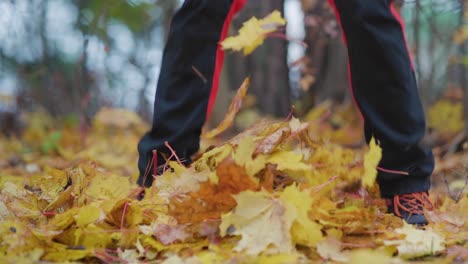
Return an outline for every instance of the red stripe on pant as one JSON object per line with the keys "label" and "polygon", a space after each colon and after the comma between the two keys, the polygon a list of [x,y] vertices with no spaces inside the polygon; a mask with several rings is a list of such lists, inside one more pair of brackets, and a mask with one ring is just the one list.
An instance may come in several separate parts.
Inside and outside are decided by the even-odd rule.
{"label": "red stripe on pant", "polygon": [[[223,66],[225,54],[220,45],[218,45],[216,56],[215,69],[212,81],[212,86],[207,109],[206,116],[206,120],[208,120],[213,109],[217,95],[219,86],[219,82]],[[247,0],[234,0],[224,23],[221,35],[220,42],[222,42],[227,36],[229,29],[230,25],[235,14],[239,12],[245,4],[246,4]]]}
{"label": "red stripe on pant", "polygon": [[[405,25],[404,21],[401,16],[395,8],[394,5],[393,1],[391,1],[390,4],[390,9],[392,14],[398,22],[399,22],[403,32],[405,31]],[[410,50],[408,46],[405,34],[403,34],[406,47],[410,60],[411,65],[413,70],[414,70],[414,63],[412,59],[411,60],[411,55]]]}
{"label": "red stripe on pant", "polygon": [[[337,9],[335,4],[335,0],[327,0],[334,11],[338,24],[339,24],[342,31],[342,36],[344,44],[348,47],[347,42],[346,36],[341,22],[341,17]],[[349,86],[353,101],[356,107],[359,111],[361,118],[364,122],[364,117],[357,103],[356,99],[352,85],[352,74],[351,69],[349,63],[348,64],[348,68]],[[394,6],[394,5],[393,1],[390,1],[390,5],[389,7],[391,11],[392,14],[398,22],[399,22],[403,32],[405,31],[405,25],[404,21],[401,16],[397,11]],[[404,40],[410,61],[412,69],[414,69],[414,64],[412,58],[411,60],[411,55],[407,42],[405,35],[403,34],[405,39]],[[349,57],[348,55],[348,59],[349,61]]]}

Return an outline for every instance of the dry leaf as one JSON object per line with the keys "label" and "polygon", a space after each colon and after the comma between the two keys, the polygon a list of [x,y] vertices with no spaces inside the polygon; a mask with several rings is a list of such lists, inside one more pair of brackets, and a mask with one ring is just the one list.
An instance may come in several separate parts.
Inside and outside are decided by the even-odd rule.
{"label": "dry leaf", "polygon": [[228,129],[234,122],[235,116],[241,110],[243,100],[247,93],[248,88],[250,83],[250,78],[246,78],[238,90],[229,107],[227,113],[224,118],[218,126],[214,129],[208,132],[202,134],[202,137],[209,139],[215,137],[219,135]]}
{"label": "dry leaf", "polygon": [[263,44],[264,39],[267,37],[267,34],[276,31],[278,27],[286,24],[286,22],[281,16],[280,11],[275,11],[266,17],[260,20],[254,17],[244,23],[237,36],[226,38],[221,44],[223,49],[226,50],[233,49],[231,50],[239,51],[243,49],[244,55],[248,55],[254,51],[258,47]]}
{"label": "dry leaf", "polygon": [[282,200],[274,197],[269,193],[265,191],[258,192],[246,191],[234,196],[238,205],[233,211],[222,216],[222,221],[220,228],[222,236],[231,235],[240,235],[241,239],[235,248],[236,251],[243,251],[251,255],[256,255],[266,251],[273,253],[292,253],[294,249],[290,232],[293,221],[296,216],[294,212],[288,211]]}
{"label": "dry leaf", "polygon": [[382,152],[381,148],[377,145],[374,138],[372,138],[369,145],[369,150],[366,154],[364,158],[364,176],[362,177],[362,181],[363,185],[367,187],[371,187],[375,184],[377,176],[377,167],[380,161],[382,156]]}

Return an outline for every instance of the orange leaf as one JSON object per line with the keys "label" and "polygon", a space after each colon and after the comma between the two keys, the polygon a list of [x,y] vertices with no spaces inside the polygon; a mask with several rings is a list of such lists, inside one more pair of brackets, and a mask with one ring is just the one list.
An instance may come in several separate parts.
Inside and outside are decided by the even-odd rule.
{"label": "orange leaf", "polygon": [[242,106],[242,102],[247,92],[250,81],[250,78],[246,78],[237,92],[236,95],[230,105],[227,113],[223,121],[214,129],[210,131],[203,134],[202,137],[207,138],[213,138],[221,134],[233,124],[235,116],[240,110]]}

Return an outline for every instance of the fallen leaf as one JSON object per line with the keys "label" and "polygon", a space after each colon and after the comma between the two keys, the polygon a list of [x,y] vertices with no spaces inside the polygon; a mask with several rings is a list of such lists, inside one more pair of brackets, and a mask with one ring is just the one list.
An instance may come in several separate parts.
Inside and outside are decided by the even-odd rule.
{"label": "fallen leaf", "polygon": [[433,231],[429,229],[425,230],[421,230],[411,225],[405,223],[403,227],[395,230],[395,233],[405,235],[405,238],[401,240],[388,240],[384,241],[384,245],[395,245],[398,251],[398,254],[401,258],[408,259],[430,255],[435,255],[445,250],[445,241],[443,237]]}
{"label": "fallen leaf", "polygon": [[182,225],[172,225],[160,224],[158,225],[157,225],[154,231],[154,235],[158,238],[159,241],[165,245],[167,245],[173,243],[177,241],[182,242],[186,240],[186,239],[190,237],[190,234],[185,231],[186,226]]}
{"label": "fallen leaf", "polygon": [[319,241],[323,240],[322,230],[322,226],[319,224],[311,220],[308,215],[310,210],[312,210],[312,198],[310,194],[310,190],[305,190],[301,191],[295,184],[287,187],[283,192],[280,197],[287,206],[287,210],[295,211],[296,216],[293,223],[291,231],[292,237],[295,243],[311,247],[315,247]]}
{"label": "fallen leaf", "polygon": [[274,197],[269,193],[265,191],[258,192],[246,191],[234,196],[237,203],[236,207],[233,211],[223,215],[220,228],[222,236],[231,235],[240,235],[241,239],[233,250],[242,251],[251,255],[257,255],[265,251],[272,253],[290,253],[294,252],[290,230],[293,222],[296,216],[294,212],[288,211],[282,200]]}
{"label": "fallen leaf", "polygon": [[[335,239],[331,238],[324,240],[318,242],[317,247],[317,251],[318,253],[325,261],[330,260],[338,262],[348,262],[349,258],[346,254],[342,252],[341,247],[341,242]],[[361,262],[364,263],[375,263],[373,262]]]}

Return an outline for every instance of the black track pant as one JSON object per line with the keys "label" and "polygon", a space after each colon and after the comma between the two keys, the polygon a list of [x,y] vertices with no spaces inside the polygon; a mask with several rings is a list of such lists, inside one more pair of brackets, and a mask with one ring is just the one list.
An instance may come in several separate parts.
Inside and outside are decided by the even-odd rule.
{"label": "black track pant", "polygon": [[[405,41],[403,24],[401,18],[393,8],[391,0],[329,0],[343,28],[344,39],[348,47],[350,80],[355,101],[361,112],[365,123],[365,134],[368,141],[373,135],[379,142],[383,150],[383,157],[379,167],[378,181],[383,197],[390,197],[396,194],[426,191],[430,188],[430,176],[433,170],[434,162],[431,150],[423,147],[419,144],[425,131],[425,119],[418,93],[412,64]],[[140,185],[150,186],[153,180],[153,166],[149,164],[152,159],[154,149],[158,153],[156,161],[159,165],[163,163],[162,153],[171,154],[164,142],[168,141],[179,157],[184,158],[189,162],[190,155],[198,151],[201,128],[212,109],[217,90],[224,55],[218,44],[225,36],[233,15],[244,5],[246,0],[187,0],[174,17],[164,53],[161,72],[157,88],[154,109],[153,127],[142,139],[138,146],[140,155],[139,162],[140,177],[138,181]]]}

